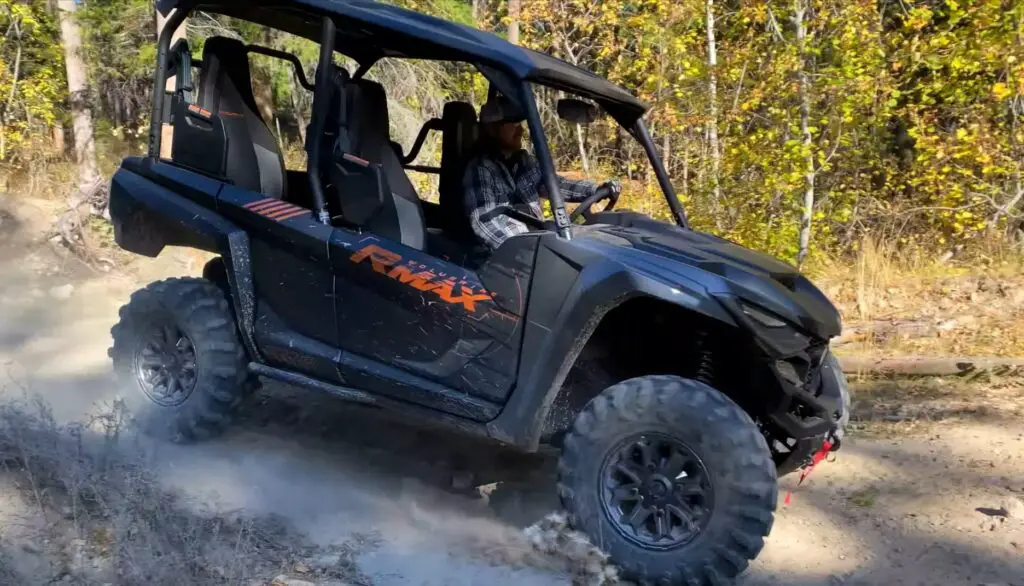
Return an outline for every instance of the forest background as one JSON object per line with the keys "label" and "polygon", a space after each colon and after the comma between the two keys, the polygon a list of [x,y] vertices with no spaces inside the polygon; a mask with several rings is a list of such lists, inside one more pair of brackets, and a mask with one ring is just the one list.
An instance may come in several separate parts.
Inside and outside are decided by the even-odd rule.
{"label": "forest background", "polygon": [[[672,180],[695,226],[810,268],[850,263],[868,247],[915,262],[995,262],[1019,256],[1024,221],[1024,1],[1005,0],[397,0],[400,5],[478,27],[581,66],[626,87],[652,106],[646,118]],[[68,198],[88,184],[106,180],[124,155],[142,153],[148,127],[158,18],[147,0],[0,0],[0,190],[14,196]],[[640,148],[608,119],[584,128],[562,124],[548,111],[546,119],[559,170],[599,179],[618,177],[626,182],[625,206],[667,219],[668,209]],[[454,64],[395,60],[375,68],[374,74],[389,90],[394,138],[408,147],[421,125],[454,98],[480,103],[487,88]],[[311,99],[285,62],[253,56],[253,76],[261,107],[293,164],[302,165],[302,142]],[[225,34],[298,54],[312,76],[317,54],[314,43],[221,17],[199,14],[188,20],[187,34],[197,56],[206,37]],[[440,148],[435,139],[421,158],[438,158]]]}

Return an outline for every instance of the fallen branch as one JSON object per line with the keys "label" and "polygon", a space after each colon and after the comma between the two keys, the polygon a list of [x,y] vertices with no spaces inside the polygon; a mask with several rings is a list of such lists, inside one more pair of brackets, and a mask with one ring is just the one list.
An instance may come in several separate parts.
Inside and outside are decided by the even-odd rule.
{"label": "fallen branch", "polygon": [[109,220],[107,183],[101,177],[96,180],[79,188],[70,198],[67,211],[59,217],[52,228],[45,236],[45,240],[57,240],[69,250],[92,267],[100,267],[111,264],[109,260],[99,257],[89,245],[83,230],[84,220],[92,215]]}
{"label": "fallen branch", "polygon": [[1024,358],[984,357],[941,357],[911,356],[895,358],[876,358],[852,356],[846,356],[839,359],[844,373],[851,374],[864,374],[914,376],[961,376],[971,378],[984,374],[1000,376],[1024,377]]}

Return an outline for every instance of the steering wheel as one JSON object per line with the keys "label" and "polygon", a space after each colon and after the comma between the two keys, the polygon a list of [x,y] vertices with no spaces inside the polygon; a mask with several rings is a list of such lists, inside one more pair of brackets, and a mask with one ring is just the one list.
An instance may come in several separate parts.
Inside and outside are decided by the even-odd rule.
{"label": "steering wheel", "polygon": [[605,212],[613,210],[618,200],[621,193],[621,188],[617,182],[613,181],[599,186],[592,195],[583,200],[571,213],[569,219],[572,224],[582,215],[587,222],[591,221],[593,214],[592,207],[596,204],[604,200],[609,200],[603,211]]}

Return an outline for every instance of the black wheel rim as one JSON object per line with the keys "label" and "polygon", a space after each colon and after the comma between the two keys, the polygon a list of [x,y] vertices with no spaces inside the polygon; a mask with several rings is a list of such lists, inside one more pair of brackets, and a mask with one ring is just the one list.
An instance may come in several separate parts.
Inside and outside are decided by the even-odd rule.
{"label": "black wheel rim", "polygon": [[148,335],[142,340],[135,358],[136,376],[143,392],[154,402],[163,406],[177,406],[186,401],[194,389],[197,377],[197,361],[195,347],[188,335],[175,325],[166,324],[161,326],[154,326]]}
{"label": "black wheel rim", "polygon": [[713,489],[708,472],[700,458],[684,443],[668,436],[657,434],[645,434],[631,437],[621,442],[607,457],[602,467],[600,491],[603,507],[609,520],[620,534],[647,549],[671,549],[687,544],[701,534],[710,518],[713,507]]}

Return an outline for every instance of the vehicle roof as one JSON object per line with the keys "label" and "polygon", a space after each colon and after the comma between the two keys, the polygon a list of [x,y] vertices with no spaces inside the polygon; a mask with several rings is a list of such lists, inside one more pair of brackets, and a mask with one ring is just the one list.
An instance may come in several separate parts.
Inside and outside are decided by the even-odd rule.
{"label": "vehicle roof", "polygon": [[494,34],[406,9],[370,0],[257,0],[246,2],[231,0],[156,0],[157,9],[165,15],[179,6],[236,17],[313,40],[319,41],[321,25],[318,19],[324,15],[336,16],[335,22],[338,30],[337,50],[364,65],[386,57],[474,62],[497,67],[521,79],[535,82],[593,99],[622,122],[634,121],[645,113],[648,106],[624,89],[592,73],[549,55],[514,45]]}

